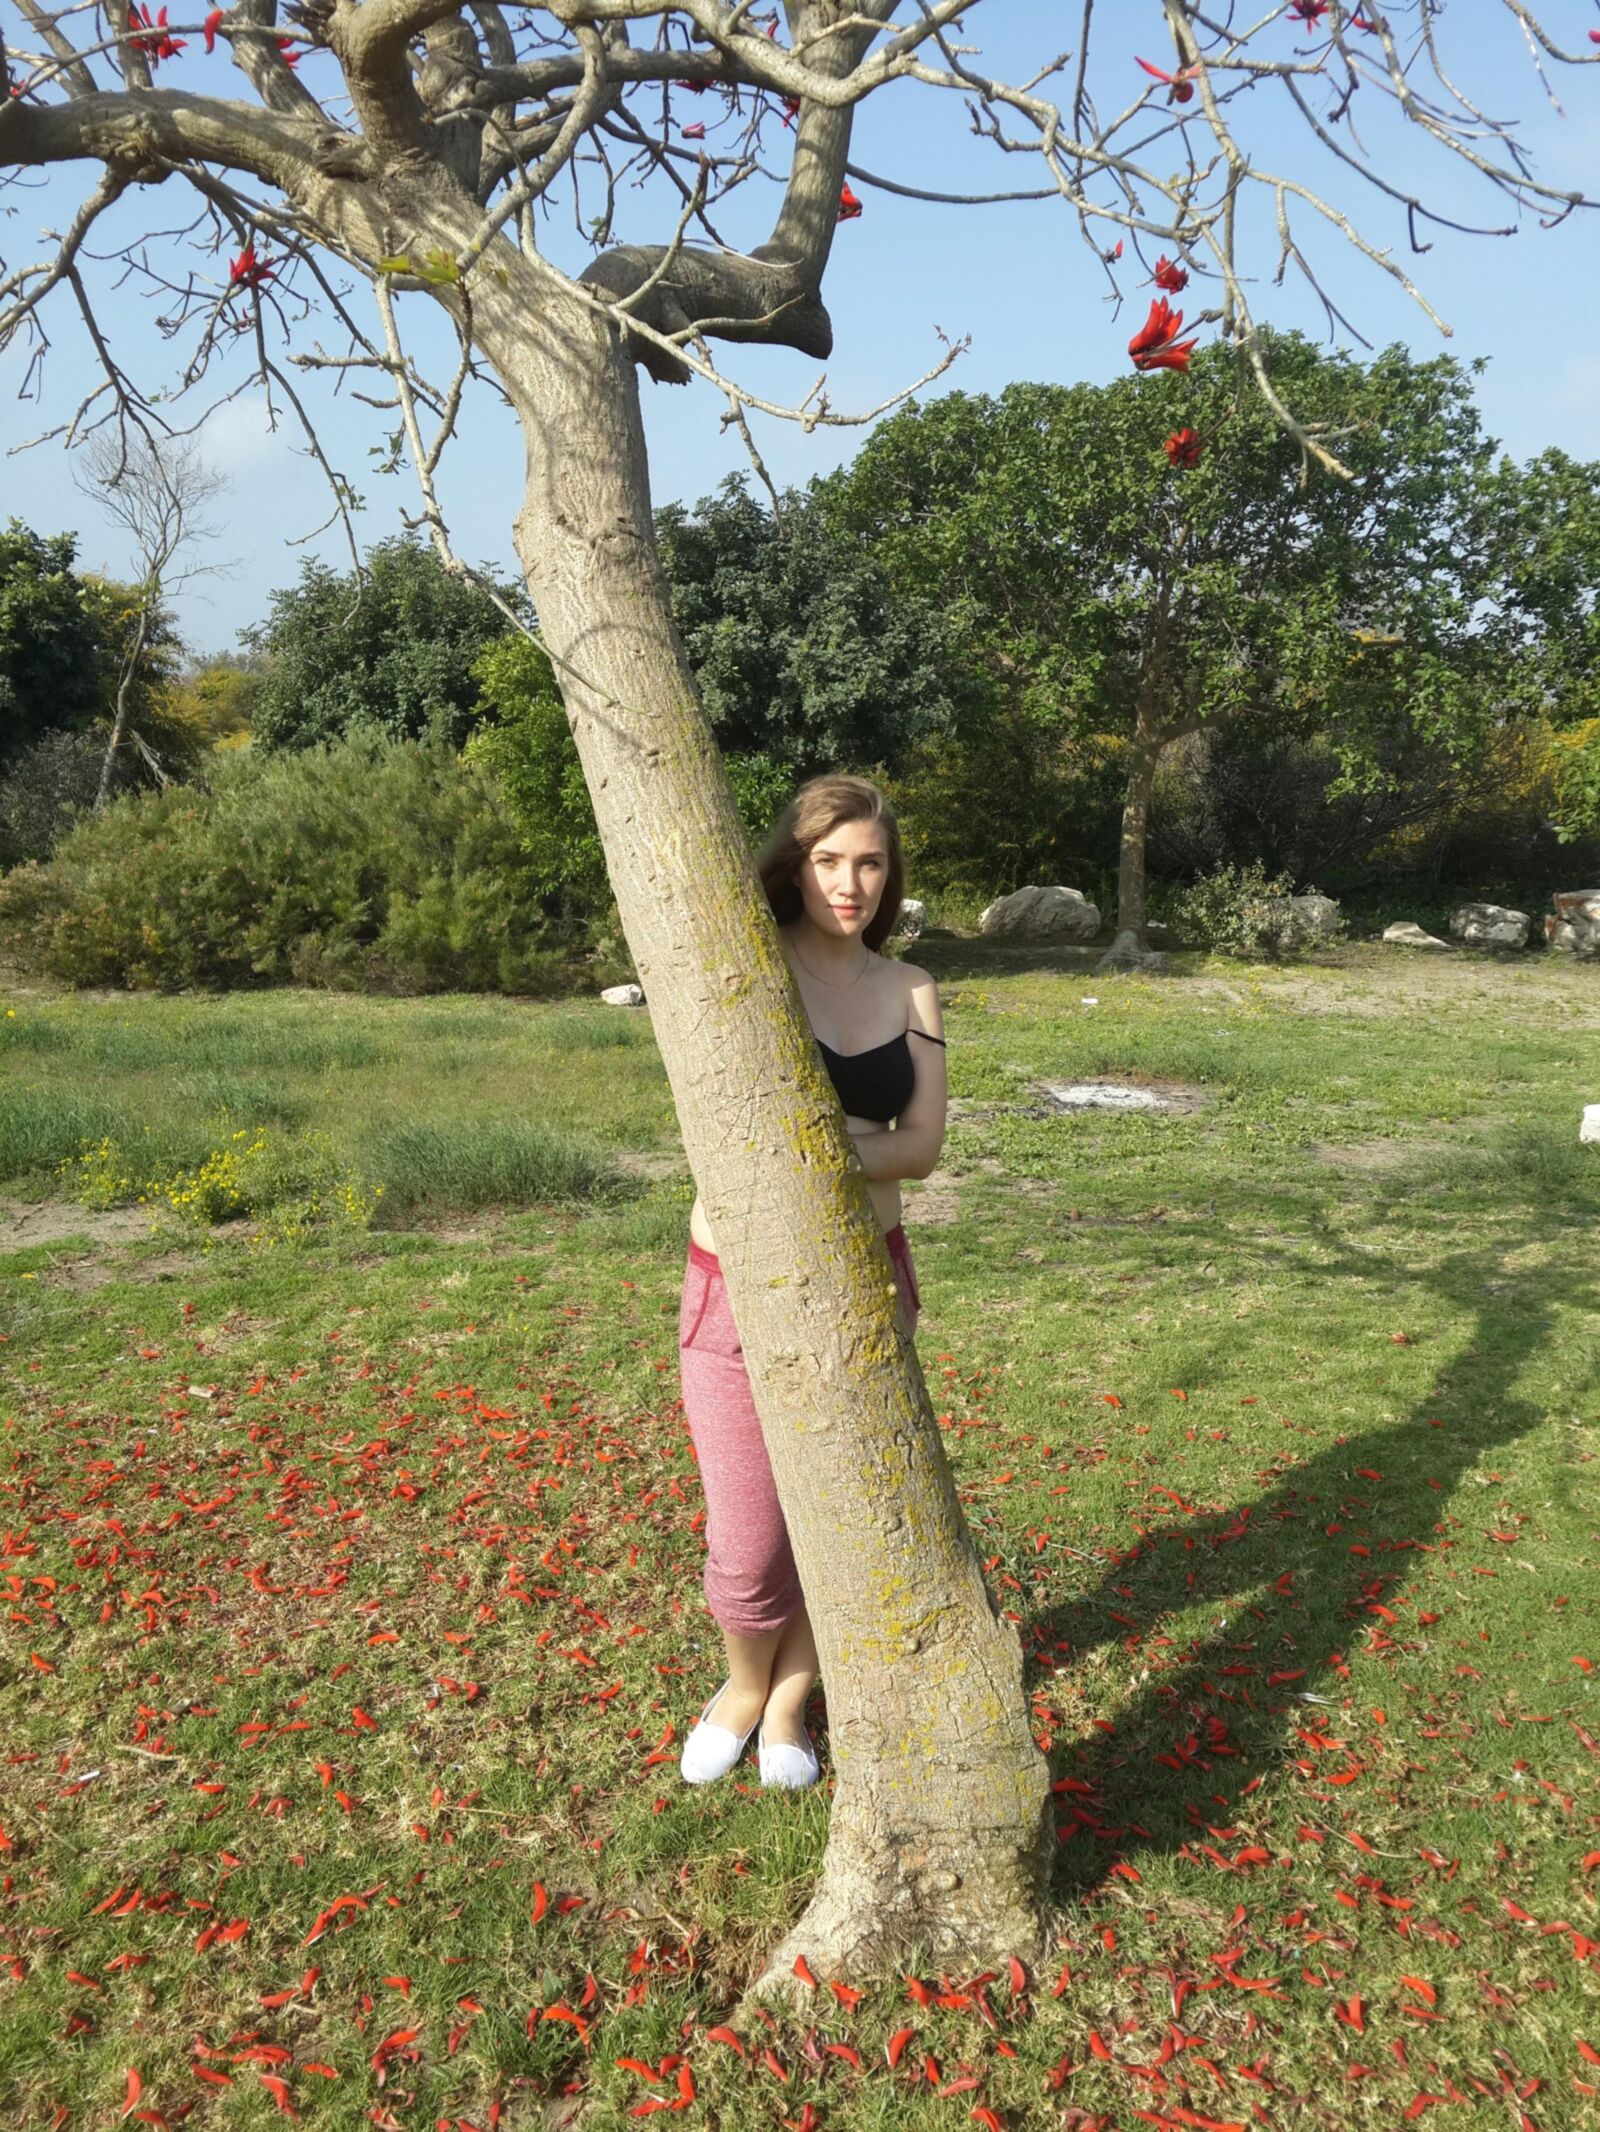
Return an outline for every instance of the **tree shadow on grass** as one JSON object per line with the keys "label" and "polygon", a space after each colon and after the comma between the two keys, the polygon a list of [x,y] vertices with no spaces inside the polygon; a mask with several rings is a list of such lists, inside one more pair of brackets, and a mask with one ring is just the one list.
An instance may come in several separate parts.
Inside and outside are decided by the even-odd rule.
{"label": "tree shadow on grass", "polygon": [[[1461,1634],[1454,1604],[1437,1630],[1417,1622],[1402,1592],[1420,1550],[1437,1550],[1457,1486],[1486,1452],[1515,1443],[1547,1418],[1516,1389],[1520,1375],[1551,1333],[1556,1311],[1594,1306],[1594,1281],[1566,1282],[1553,1294],[1536,1277],[1490,1289],[1508,1245],[1549,1239],[1552,1225],[1581,1211],[1558,1204],[1541,1206],[1520,1236],[1497,1225],[1491,1242],[1453,1251],[1443,1265],[1420,1270],[1320,1237],[1336,1257],[1298,1268],[1320,1280],[1388,1275],[1398,1296],[1420,1288],[1457,1306],[1472,1327],[1465,1344],[1406,1418],[1340,1439],[1289,1468],[1268,1492],[1233,1509],[1190,1514],[1162,1496],[1133,1549],[1105,1570],[1097,1589],[1035,1615],[1038,1638],[1066,1638],[1074,1645],[1067,1676],[1098,1646],[1139,1632],[1138,1659],[1153,1670],[1135,1694],[1103,1712],[1116,1731],[1092,1733],[1054,1761],[1056,1775],[1074,1779],[1056,1819],[1064,1827],[1077,1815],[1079,1832],[1059,1850],[1052,1893],[1069,1901],[1097,1887],[1117,1857],[1209,1840],[1203,1822],[1227,1826],[1246,1785],[1292,1757],[1316,1764],[1309,1795],[1360,1755],[1285,1746],[1285,1715],[1305,1693],[1342,1697],[1341,1666],[1362,1639],[1412,1649],[1417,1639]],[[1197,1602],[1219,1610],[1216,1626],[1185,1648],[1163,1653],[1148,1640]],[[1286,1435],[1286,1450],[1267,1461],[1280,1467],[1304,1439]],[[1275,1269],[1296,1268],[1296,1257],[1277,1248]],[[1053,1676],[1030,1664],[1030,1689]],[[1313,1730],[1316,1705],[1299,1713]],[[1476,1580],[1463,1575],[1461,1605]]]}

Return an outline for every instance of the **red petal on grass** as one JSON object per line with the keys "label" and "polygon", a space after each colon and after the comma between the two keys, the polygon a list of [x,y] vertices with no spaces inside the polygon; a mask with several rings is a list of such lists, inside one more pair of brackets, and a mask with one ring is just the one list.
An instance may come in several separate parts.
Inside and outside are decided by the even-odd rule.
{"label": "red petal on grass", "polygon": [[1581,1870],[1586,1872],[1594,1869],[1600,1862],[1600,1850],[1594,1850],[1585,1854],[1581,1862]]}
{"label": "red petal on grass", "polygon": [[263,2073],[259,2076],[262,2084],[272,2096],[280,2112],[291,2118],[298,2118],[298,2114],[292,2106],[287,2082],[278,2076]]}
{"label": "red petal on grass", "polygon": [[56,1670],[54,1665],[37,1653],[30,1653],[31,1663],[38,1669],[47,1674],[54,1674]]}
{"label": "red petal on grass", "polygon": [[358,1728],[367,1729],[378,1729],[377,1722],[358,1705],[352,1707],[352,1715],[354,1723]]}
{"label": "red petal on grass", "polygon": [[1002,2119],[991,2106],[981,2105],[973,2108],[971,2118],[986,2127],[986,2132],[1002,2132]]}
{"label": "red petal on grass", "polygon": [[1577,2041],[1577,2049],[1585,2061],[1596,2066],[1600,2066],[1600,2052],[1580,2037]]}
{"label": "red petal on grass", "polygon": [[127,2073],[127,2088],[124,2106],[121,2114],[123,2118],[127,2117],[138,2104],[142,2096],[143,2090],[142,2077],[137,2068],[129,2067]]}
{"label": "red petal on grass", "polygon": [[545,1913],[548,1901],[547,1891],[541,1882],[534,1882],[532,1920],[535,1924],[540,1921]]}
{"label": "red petal on grass", "polygon": [[762,2051],[762,2063],[780,2080],[787,2083],[790,2077],[788,2070],[769,2046]]}
{"label": "red petal on grass", "polygon": [[817,1981],[809,1966],[806,1958],[802,1955],[796,1958],[793,1967],[793,1973],[809,1987],[816,1988]]}
{"label": "red petal on grass", "polygon": [[663,2076],[657,2073],[654,2067],[632,2056],[620,2056],[614,2062],[619,2068],[631,2071],[639,2076],[659,2084]]}
{"label": "red petal on grass", "polygon": [[735,2050],[742,2057],[746,2056],[745,2046],[739,2037],[730,2027],[720,2025],[707,2030],[708,2039],[726,2044]]}
{"label": "red petal on grass", "polygon": [[1364,2033],[1364,2008],[1360,1993],[1353,1993],[1348,2000],[1335,2003],[1334,2011],[1336,2019],[1349,2026],[1359,2033]]}
{"label": "red petal on grass", "polygon": [[307,2061],[298,2068],[303,2073],[316,2074],[323,2077],[336,2080],[342,2077],[336,2068],[318,2061]]}
{"label": "red petal on grass", "polygon": [[1400,1982],[1416,1993],[1429,2008],[1433,2007],[1437,2001],[1437,1994],[1433,1986],[1421,1978],[1402,1973]]}
{"label": "red petal on grass", "polygon": [[825,2042],[822,2047],[825,2052],[829,2052],[842,2058],[858,2071],[862,2069],[862,2062],[859,2051],[850,2045],[836,2042]]}
{"label": "red petal on grass", "polygon": [[912,2026],[905,2026],[896,2031],[889,2041],[886,2048],[887,2061],[891,2070],[896,2068],[900,2058],[909,2042],[914,2038],[916,2031]]}
{"label": "red petal on grass", "polygon": [[1027,1988],[1027,1972],[1025,1966],[1020,1959],[1013,1955],[1009,1960],[1009,1976],[1012,1995],[1016,1997],[1023,1995]]}
{"label": "red petal on grass", "polygon": [[925,2007],[930,2004],[933,1997],[932,1988],[921,1978],[907,1977],[905,1981],[910,1994],[917,2004]]}
{"label": "red petal on grass", "polygon": [[861,1990],[836,1980],[829,1979],[829,1987],[841,2004],[849,2010],[853,2010],[859,2003],[864,1994]]}

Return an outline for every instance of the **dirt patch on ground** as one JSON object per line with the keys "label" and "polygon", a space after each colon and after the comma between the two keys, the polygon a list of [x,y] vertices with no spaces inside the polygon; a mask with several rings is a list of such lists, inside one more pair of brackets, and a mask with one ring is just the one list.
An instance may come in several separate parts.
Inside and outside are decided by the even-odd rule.
{"label": "dirt patch on ground", "polygon": [[903,1201],[906,1212],[917,1225],[949,1225],[958,1218],[960,1207],[959,1185],[954,1176],[942,1169],[936,1169],[915,1188],[908,1187],[903,1190]]}
{"label": "dirt patch on ground", "polygon": [[125,1207],[97,1210],[64,1201],[44,1201],[25,1204],[0,1202],[0,1253],[37,1245],[58,1243],[74,1237],[86,1237],[99,1244],[148,1239],[154,1218],[146,1207]]}

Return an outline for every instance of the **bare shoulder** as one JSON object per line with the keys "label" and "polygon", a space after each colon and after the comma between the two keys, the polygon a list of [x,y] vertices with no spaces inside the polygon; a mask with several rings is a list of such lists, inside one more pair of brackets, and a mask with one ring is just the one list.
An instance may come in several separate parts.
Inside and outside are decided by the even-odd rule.
{"label": "bare shoulder", "polygon": [[902,962],[897,965],[907,1001],[909,1026],[931,1036],[942,1037],[943,1030],[942,1017],[935,980],[929,972],[917,965]]}

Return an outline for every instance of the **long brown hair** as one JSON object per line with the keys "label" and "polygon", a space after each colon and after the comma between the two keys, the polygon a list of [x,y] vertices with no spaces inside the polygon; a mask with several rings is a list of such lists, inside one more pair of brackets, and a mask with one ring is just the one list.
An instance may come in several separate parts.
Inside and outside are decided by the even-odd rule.
{"label": "long brown hair", "polygon": [[886,849],[886,878],[877,910],[861,935],[864,945],[875,951],[892,933],[900,917],[904,880],[904,865],[899,827],[894,811],[879,789],[867,779],[849,773],[827,773],[810,779],[800,787],[777,820],[757,857],[757,868],[770,905],[780,927],[796,921],[803,909],[796,873],[814,845],[844,821],[876,821],[883,827]]}

